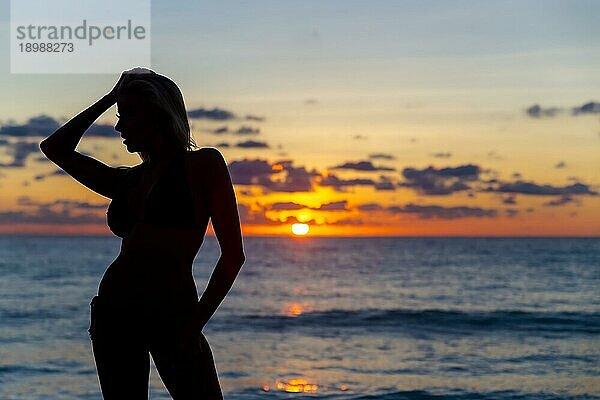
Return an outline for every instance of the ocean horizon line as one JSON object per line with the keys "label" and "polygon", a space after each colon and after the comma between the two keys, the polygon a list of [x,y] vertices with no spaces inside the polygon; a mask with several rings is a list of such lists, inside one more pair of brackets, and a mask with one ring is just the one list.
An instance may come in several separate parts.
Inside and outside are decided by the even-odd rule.
{"label": "ocean horizon line", "polygon": [[[378,238],[443,238],[447,239],[458,238],[476,238],[483,239],[485,238],[510,239],[600,239],[600,234],[596,236],[584,235],[315,235],[298,236],[287,234],[278,235],[268,234],[263,235],[259,234],[246,234],[242,237],[280,238],[286,238],[302,240],[313,238],[335,238],[339,239]],[[0,233],[0,237],[88,237],[107,238],[111,237],[118,238],[110,234],[89,234],[83,233],[79,234],[59,233],[55,234],[41,233],[18,233],[14,234],[4,233]],[[206,233],[204,237],[215,237],[216,235],[212,233]]]}

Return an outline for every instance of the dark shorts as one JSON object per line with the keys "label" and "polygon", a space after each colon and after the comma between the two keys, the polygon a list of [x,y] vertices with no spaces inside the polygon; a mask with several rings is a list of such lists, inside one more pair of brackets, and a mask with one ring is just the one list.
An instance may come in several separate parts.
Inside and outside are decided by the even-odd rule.
{"label": "dark shorts", "polygon": [[199,331],[198,346],[188,353],[184,354],[177,350],[182,331],[192,314],[193,307],[175,307],[138,303],[110,301],[95,295],[90,304],[90,325],[88,330],[91,341],[100,384],[104,398],[147,399],[150,367],[150,353],[161,378],[173,399],[223,399],[211,349],[204,335]]}

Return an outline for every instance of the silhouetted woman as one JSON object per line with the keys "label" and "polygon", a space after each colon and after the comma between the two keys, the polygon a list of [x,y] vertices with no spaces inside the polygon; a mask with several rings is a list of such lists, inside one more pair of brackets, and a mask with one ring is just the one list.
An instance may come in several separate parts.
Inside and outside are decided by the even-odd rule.
{"label": "silhouetted woman", "polygon": [[[222,399],[221,390],[211,350],[202,330],[230,289],[245,259],[235,195],[225,160],[218,150],[210,147],[192,151],[196,146],[191,137],[183,96],[175,82],[144,67],[123,72],[115,87],[98,101],[70,120],[39,145],[43,153],[65,171],[88,188],[112,200],[107,211],[107,220],[111,231],[122,238],[120,253],[106,271],[92,300],[89,332],[101,389],[105,399],[147,399],[151,354],[163,382],[174,399]],[[137,166],[115,168],[75,151],[83,134],[97,118],[116,102],[119,120],[114,129],[120,132],[129,153],[138,152],[143,162]],[[192,263],[203,241],[210,218],[221,249],[221,255],[200,300],[192,273]]]}

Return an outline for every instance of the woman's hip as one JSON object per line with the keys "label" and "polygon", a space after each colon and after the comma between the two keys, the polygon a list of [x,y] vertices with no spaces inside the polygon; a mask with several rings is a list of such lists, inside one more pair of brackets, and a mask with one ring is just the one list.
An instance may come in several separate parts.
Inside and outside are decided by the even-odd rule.
{"label": "woman's hip", "polygon": [[144,337],[148,338],[165,335],[170,336],[175,335],[182,330],[188,320],[192,317],[195,303],[179,304],[166,301],[162,302],[145,299],[111,297],[95,295],[90,302],[90,321],[88,332],[92,340],[100,335],[107,337],[119,336],[124,338],[129,336]]}

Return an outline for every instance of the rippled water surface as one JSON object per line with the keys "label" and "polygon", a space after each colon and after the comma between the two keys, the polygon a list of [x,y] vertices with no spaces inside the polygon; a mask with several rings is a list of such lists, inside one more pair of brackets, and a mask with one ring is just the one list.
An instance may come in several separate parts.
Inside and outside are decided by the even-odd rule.
{"label": "rippled water surface", "polygon": [[[255,238],[245,238],[247,260],[234,287],[204,331],[212,347],[226,399],[421,399],[430,398],[475,399],[535,399],[600,398],[600,239],[416,238]],[[0,237],[0,399],[101,399],[88,333],[89,305],[103,272],[118,254],[119,240],[111,237]],[[199,293],[203,290],[220,253],[215,239],[208,236],[195,261],[194,271]],[[150,386],[150,399],[170,399],[153,365]]]}

